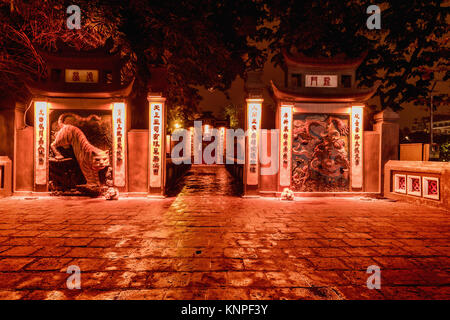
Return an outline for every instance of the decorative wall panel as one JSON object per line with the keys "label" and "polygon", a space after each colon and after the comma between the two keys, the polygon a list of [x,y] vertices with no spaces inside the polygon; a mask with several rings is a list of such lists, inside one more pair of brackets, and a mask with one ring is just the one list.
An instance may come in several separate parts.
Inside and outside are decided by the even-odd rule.
{"label": "decorative wall panel", "polygon": [[295,114],[293,124],[292,170],[292,187],[294,191],[307,192],[332,192],[349,191],[349,170],[350,166],[349,149],[349,115],[321,114]]}
{"label": "decorative wall panel", "polygon": [[87,186],[101,187],[107,185],[113,186],[112,175],[112,156],[113,152],[112,133],[112,122],[111,111],[75,110],[53,110],[50,114],[50,128],[51,140],[49,158],[49,190],[59,194],[83,194],[82,190],[86,190]]}

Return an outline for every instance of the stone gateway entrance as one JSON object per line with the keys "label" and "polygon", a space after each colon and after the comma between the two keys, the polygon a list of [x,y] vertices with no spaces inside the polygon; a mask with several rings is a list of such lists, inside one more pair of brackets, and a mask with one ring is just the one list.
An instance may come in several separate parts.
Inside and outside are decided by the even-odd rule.
{"label": "stone gateway entrance", "polygon": [[[74,53],[70,50],[63,50],[59,53],[40,52],[46,62],[49,79],[26,83],[33,98],[34,126],[31,147],[23,134],[27,128],[17,135],[16,147],[18,159],[28,159],[26,154],[33,153],[32,171],[33,183],[20,190],[57,195],[79,195],[98,196],[107,193],[116,196],[121,192],[126,192],[128,188],[127,165],[128,152],[127,143],[127,133],[129,126],[127,122],[127,100],[133,84],[133,74],[126,77],[121,75],[123,62],[117,53],[111,53],[110,48],[106,46],[97,50]],[[18,174],[23,175],[22,170],[16,170]]]}
{"label": "stone gateway entrance", "polygon": [[[246,138],[246,160],[243,179],[245,196],[274,196],[284,198],[283,194],[298,196],[323,195],[327,193],[379,193],[383,182],[382,166],[388,156],[385,151],[385,144],[396,146],[399,137],[389,133],[387,128],[399,128],[397,124],[390,124],[385,117],[386,110],[374,117],[376,123],[372,126],[366,106],[377,90],[377,86],[366,88],[359,88],[356,79],[357,69],[366,57],[365,53],[358,57],[339,56],[328,58],[306,56],[301,53],[293,53],[285,51],[283,69],[285,73],[284,84],[271,82],[271,87],[265,93],[265,86],[260,79],[261,73],[256,72],[249,74],[246,82],[247,100],[245,129],[249,131]],[[265,100],[268,93],[277,106],[271,109]]]}

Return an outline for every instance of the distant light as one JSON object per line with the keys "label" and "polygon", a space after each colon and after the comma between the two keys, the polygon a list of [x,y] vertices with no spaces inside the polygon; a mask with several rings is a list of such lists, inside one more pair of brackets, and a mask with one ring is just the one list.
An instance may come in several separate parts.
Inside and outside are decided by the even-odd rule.
{"label": "distant light", "polygon": [[176,129],[180,128],[180,124],[179,123],[175,123],[175,127]]}

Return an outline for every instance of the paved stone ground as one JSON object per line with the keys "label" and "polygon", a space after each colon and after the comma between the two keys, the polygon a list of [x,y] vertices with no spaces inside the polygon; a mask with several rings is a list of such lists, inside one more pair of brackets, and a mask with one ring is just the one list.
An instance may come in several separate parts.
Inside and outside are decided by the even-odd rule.
{"label": "paved stone ground", "polygon": [[[194,167],[186,177],[186,185],[178,196],[162,200],[126,199],[110,202],[99,199],[40,199],[30,200],[9,198],[0,200],[0,299],[400,299],[450,299],[449,213],[441,210],[385,200],[353,198],[305,198],[291,203],[272,199],[243,199],[235,196],[231,178],[223,167]],[[67,269],[71,264],[81,267],[81,290],[66,289]],[[381,290],[369,290],[366,286],[368,265],[378,265],[381,269]]]}

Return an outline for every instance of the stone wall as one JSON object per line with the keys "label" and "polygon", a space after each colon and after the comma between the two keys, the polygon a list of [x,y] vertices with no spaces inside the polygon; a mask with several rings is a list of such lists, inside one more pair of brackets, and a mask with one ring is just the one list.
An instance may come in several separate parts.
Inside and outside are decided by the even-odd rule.
{"label": "stone wall", "polygon": [[385,180],[384,181],[384,195],[389,198],[397,200],[401,200],[419,204],[436,206],[450,211],[450,163],[423,161],[395,161],[391,160],[386,165],[384,171]]}

